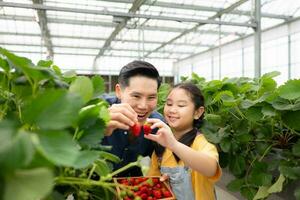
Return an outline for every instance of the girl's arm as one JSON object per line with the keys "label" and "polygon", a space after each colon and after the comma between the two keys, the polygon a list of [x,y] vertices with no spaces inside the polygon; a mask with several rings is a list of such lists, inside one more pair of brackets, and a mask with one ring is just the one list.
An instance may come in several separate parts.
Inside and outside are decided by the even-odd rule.
{"label": "girl's arm", "polygon": [[218,166],[217,160],[203,152],[197,151],[177,141],[172,132],[169,126],[165,124],[165,123],[158,119],[149,119],[148,122],[154,124],[150,127],[159,129],[156,134],[143,135],[146,138],[155,141],[169,149],[173,152],[187,165],[198,172],[205,176],[210,177],[214,176],[217,170]]}
{"label": "girl's arm", "polygon": [[169,147],[168,148],[173,152],[187,165],[196,171],[202,174],[207,177],[211,177],[215,175],[217,170],[218,166],[216,159],[202,152],[198,151],[195,150],[177,141],[175,143]]}

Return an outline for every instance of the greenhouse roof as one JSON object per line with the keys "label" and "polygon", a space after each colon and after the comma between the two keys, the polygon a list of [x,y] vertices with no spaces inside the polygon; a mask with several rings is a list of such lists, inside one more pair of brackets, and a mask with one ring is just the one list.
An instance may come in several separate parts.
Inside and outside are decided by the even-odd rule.
{"label": "greenhouse roof", "polygon": [[[254,0],[179,0],[175,3],[171,0],[0,0],[0,46],[10,50],[20,55],[26,56],[35,60],[50,58],[64,69],[71,65],[75,68],[88,72],[106,66],[107,70],[119,70],[114,68],[108,66],[123,65],[128,61],[135,59],[145,59],[155,63],[159,62],[168,65],[173,62],[188,57],[253,33],[256,26],[253,7]],[[290,0],[261,0],[261,24],[262,30],[299,18],[300,1]]]}

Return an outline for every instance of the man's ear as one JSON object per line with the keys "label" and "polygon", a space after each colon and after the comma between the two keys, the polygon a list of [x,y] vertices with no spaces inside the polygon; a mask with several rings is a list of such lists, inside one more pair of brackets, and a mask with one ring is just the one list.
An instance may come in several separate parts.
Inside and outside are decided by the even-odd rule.
{"label": "man's ear", "polygon": [[195,109],[194,115],[194,119],[199,119],[201,117],[205,110],[203,106],[199,107],[196,111]]}
{"label": "man's ear", "polygon": [[115,93],[117,97],[117,98],[121,99],[122,93],[122,89],[120,84],[116,84],[115,87]]}

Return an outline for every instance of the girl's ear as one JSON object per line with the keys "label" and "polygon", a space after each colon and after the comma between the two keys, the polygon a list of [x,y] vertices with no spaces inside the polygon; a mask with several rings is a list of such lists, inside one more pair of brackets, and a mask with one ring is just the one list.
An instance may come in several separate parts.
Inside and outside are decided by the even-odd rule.
{"label": "girl's ear", "polygon": [[116,84],[115,87],[115,93],[118,99],[121,99],[122,93],[122,89],[120,84]]}
{"label": "girl's ear", "polygon": [[200,118],[204,112],[205,110],[203,106],[199,107],[196,111],[195,109],[194,115],[194,119],[196,119],[196,120]]}

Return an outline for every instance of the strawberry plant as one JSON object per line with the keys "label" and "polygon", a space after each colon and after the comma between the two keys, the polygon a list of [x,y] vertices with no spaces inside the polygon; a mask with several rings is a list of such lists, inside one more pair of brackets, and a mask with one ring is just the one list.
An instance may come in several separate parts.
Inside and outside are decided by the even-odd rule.
{"label": "strawberry plant", "polygon": [[[266,199],[270,194],[280,192],[286,189],[288,185],[299,184],[300,180],[300,106],[300,80],[290,80],[278,87],[273,78],[279,74],[278,72],[272,72],[266,74],[259,78],[225,78],[221,80],[206,81],[194,73],[190,80],[196,84],[202,91],[205,98],[205,121],[202,131],[211,142],[217,145],[219,149],[220,161],[221,167],[226,168],[237,178],[228,184],[228,189],[235,192],[238,191],[247,199]],[[300,200],[300,188],[296,188],[291,191],[296,198]],[[161,95],[168,92],[161,91]],[[188,79],[184,76],[183,81]]]}
{"label": "strawberry plant", "polygon": [[108,147],[100,145],[105,126],[109,119],[107,108],[107,103],[100,98],[104,90],[104,80],[99,76],[90,77],[78,76],[72,72],[62,73],[59,68],[50,61],[39,61],[36,65],[26,58],[17,56],[0,47],[0,172],[0,199],[6,200],[65,199],[69,195],[73,195],[77,199],[113,199],[115,185],[112,181],[113,176],[129,167],[138,165],[138,161],[130,164],[116,171],[112,171],[111,162],[118,162],[119,158],[107,152]]}

